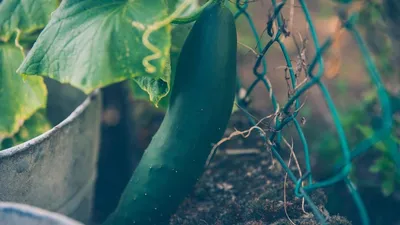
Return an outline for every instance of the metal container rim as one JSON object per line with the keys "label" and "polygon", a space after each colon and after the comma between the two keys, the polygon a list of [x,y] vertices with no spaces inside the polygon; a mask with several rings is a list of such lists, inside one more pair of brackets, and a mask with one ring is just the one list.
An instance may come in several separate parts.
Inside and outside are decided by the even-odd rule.
{"label": "metal container rim", "polygon": [[88,94],[86,98],[79,106],[75,108],[71,114],[58,124],[47,131],[34,138],[31,139],[25,142],[9,148],[0,151],[0,159],[11,156],[18,153],[28,150],[32,146],[42,142],[46,140],[52,136],[56,132],[63,128],[67,125],[71,123],[83,113],[89,106],[92,102],[98,98],[100,94],[100,90],[96,88],[92,93]]}

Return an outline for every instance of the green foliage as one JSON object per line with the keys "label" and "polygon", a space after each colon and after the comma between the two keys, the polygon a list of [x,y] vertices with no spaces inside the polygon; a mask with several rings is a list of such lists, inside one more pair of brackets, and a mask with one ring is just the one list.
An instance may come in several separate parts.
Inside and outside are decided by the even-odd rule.
{"label": "green foliage", "polygon": [[382,71],[383,75],[388,76],[392,75],[394,71],[394,66],[391,60],[394,55],[396,50],[395,50],[389,33],[387,29],[389,29],[386,23],[385,14],[383,6],[383,2],[380,0],[372,0],[364,4],[359,14],[358,25],[364,29],[364,35],[367,42],[373,54],[374,59],[380,71]]}
{"label": "green foliage", "polygon": [[50,14],[55,10],[59,3],[55,0],[3,0],[0,5],[0,103],[0,142],[0,149],[8,148],[28,140],[50,129],[50,125],[46,119],[41,109],[45,108],[47,101],[47,90],[42,77],[32,76],[33,77],[21,76],[16,73],[17,68],[22,62],[24,58],[24,46],[32,44],[35,40],[39,33],[46,25],[50,18]]}
{"label": "green foliage", "polygon": [[[373,54],[374,60],[379,70],[385,76],[386,82],[390,82],[391,77],[397,74],[396,69],[396,65],[394,65],[392,60],[397,50],[390,36],[389,28],[387,22],[387,17],[382,0],[372,0],[363,5],[359,15],[358,24],[364,31],[364,36]],[[379,154],[370,168],[370,172],[376,174],[382,182],[381,187],[382,192],[385,196],[389,196],[400,182],[399,173],[393,158],[398,156],[393,155],[392,146],[399,144],[399,132],[397,127],[400,125],[399,121],[395,120],[396,116],[400,111],[400,103],[397,97],[393,96],[390,98],[393,111],[394,124],[391,135],[385,139],[375,144],[372,149],[379,152]],[[348,119],[348,124],[345,129],[347,134],[352,134],[353,143],[367,137],[370,137],[380,125],[379,119],[372,113],[379,103],[375,92],[369,92],[364,98],[362,102],[362,108],[344,116]]]}
{"label": "green foliage", "polygon": [[58,3],[54,0],[3,0],[0,6],[0,103],[0,143],[4,138],[9,138],[16,134],[23,124],[29,118],[38,110],[45,107],[47,99],[47,90],[41,77],[24,77],[17,74],[16,71],[18,67],[24,59],[23,47],[20,42],[31,44],[33,43],[37,34],[47,23],[50,17],[51,12],[54,11]]}
{"label": "green foliage", "polygon": [[[177,14],[172,15],[171,10],[180,1],[170,1],[168,6],[164,0],[152,0],[149,8],[149,0],[85,0],[81,1],[71,0],[65,0],[53,14],[50,21],[41,34],[25,60],[18,70],[21,74],[46,76],[64,83],[68,83],[87,93],[91,92],[95,89],[128,79],[134,79],[140,88],[147,92],[151,101],[157,106],[159,101],[167,95],[170,89],[170,82],[171,70],[168,62],[170,57],[171,39],[171,25],[168,23],[182,12],[175,10]],[[177,8],[181,9],[181,3]]]}
{"label": "green foliage", "polygon": [[[395,164],[392,159],[392,154],[391,156],[390,148],[393,144],[389,142],[393,142],[398,145],[400,144],[400,139],[396,137],[392,134],[391,136],[382,141],[375,144],[374,148],[380,151],[381,153],[375,160],[371,166],[369,170],[372,173],[381,175],[382,184],[381,187],[382,192],[386,197],[393,193],[396,185],[400,185],[400,177]],[[366,126],[358,125],[357,127],[365,137],[371,136],[374,132],[373,128]]]}
{"label": "green foliage", "polygon": [[[348,138],[349,143],[353,146],[361,140],[372,136],[380,125],[380,121],[375,115],[374,109],[379,103],[375,92],[367,92],[363,97],[363,99],[359,105],[353,105],[351,109],[342,115],[341,122]],[[391,150],[392,144],[400,145],[400,139],[398,136],[399,131],[398,128],[400,125],[399,121],[394,120],[393,130],[391,135],[382,141],[375,143],[372,149],[379,153],[375,156],[373,164],[370,165],[369,170],[370,173],[378,175],[381,182],[381,192],[386,196],[392,194],[396,185],[400,185],[400,177],[395,164]],[[339,151],[340,147],[339,143],[335,139],[335,134],[328,132],[321,140],[318,145],[320,146],[324,146],[321,155],[324,159],[329,159],[329,161],[337,161],[341,155]],[[391,102],[395,114],[399,112],[399,106],[395,97],[391,97]],[[365,181],[358,180],[353,177],[354,181],[358,186]],[[361,161],[359,161],[352,166],[356,169]],[[355,170],[353,170],[353,176],[354,175]]]}
{"label": "green foliage", "polygon": [[47,23],[50,17],[50,14],[56,9],[57,5],[57,0],[3,0],[0,6],[0,41],[5,42],[13,41],[12,37],[18,33],[16,32],[20,32],[20,40],[29,39],[29,36],[37,31],[42,29]]}
{"label": "green foliage", "polygon": [[27,141],[38,136],[51,129],[51,125],[49,121],[47,119],[44,110],[39,110],[28,119],[14,136],[5,139],[1,142],[0,143],[0,150],[12,147]]}
{"label": "green foliage", "polygon": [[[172,25],[172,33],[171,31],[172,38],[172,42],[170,50],[170,59],[167,59],[167,65],[170,65],[171,75],[170,82],[170,86],[172,86],[175,75],[176,67],[178,59],[180,52],[185,40],[191,29],[194,23],[187,23],[189,24]],[[149,100],[149,94],[142,89],[140,87],[136,81],[132,81],[132,86],[133,92],[135,99]],[[166,110],[169,103],[170,91],[167,96],[161,99],[158,105],[162,110]],[[188,15],[194,11],[199,8],[196,0],[191,3],[191,5],[186,12],[181,15],[182,16]]]}
{"label": "green foliage", "polygon": [[22,77],[15,72],[23,59],[23,54],[20,49],[10,44],[0,44],[0,113],[0,141],[5,138],[13,136],[18,131],[25,121],[39,109],[45,107],[47,99],[47,90],[41,77]]}

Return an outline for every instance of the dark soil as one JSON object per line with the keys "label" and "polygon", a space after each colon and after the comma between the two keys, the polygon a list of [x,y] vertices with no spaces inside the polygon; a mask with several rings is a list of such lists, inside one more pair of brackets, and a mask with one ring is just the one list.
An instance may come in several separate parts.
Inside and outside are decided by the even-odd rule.
{"label": "dark soil", "polygon": [[[255,154],[230,155],[225,151],[220,151],[203,175],[195,189],[194,193],[181,206],[177,213],[172,219],[170,224],[194,225],[197,224],[216,224],[220,225],[225,224],[252,224],[256,225],[260,224],[290,224],[284,210],[284,173],[278,162],[272,162],[270,154],[266,152]],[[291,219],[297,224],[318,224],[311,214],[305,214],[302,210],[302,200],[294,196],[293,186],[290,182],[287,192],[287,212]],[[323,208],[327,200],[325,195],[320,191],[311,194],[313,200],[326,215],[327,211]],[[342,217],[336,216],[332,216],[329,220],[330,224],[347,224],[352,224]],[[310,212],[310,210],[306,203],[305,208],[306,212]]]}
{"label": "dark soil", "polygon": [[[196,186],[194,192],[183,203],[177,212],[171,219],[170,224],[177,225],[232,225],[236,224],[251,225],[262,225],[266,224],[279,225],[291,224],[284,210],[284,180],[285,174],[279,163],[273,159],[268,151],[257,151],[253,148],[241,148],[245,142],[238,138],[219,150]],[[291,220],[296,224],[318,224],[311,213],[310,207],[306,204],[304,208],[307,213],[302,210],[302,199],[294,197],[293,183],[287,183],[286,197],[287,212]],[[328,219],[328,223],[334,225],[338,224],[351,225],[349,221],[339,216],[330,216],[324,206],[328,200],[322,191],[316,191],[310,195],[314,202]],[[232,119],[230,129],[227,129],[226,136],[230,133],[234,124],[243,126],[242,117],[235,115]],[[252,142],[259,146],[260,142]],[[236,149],[226,148],[231,146]]]}

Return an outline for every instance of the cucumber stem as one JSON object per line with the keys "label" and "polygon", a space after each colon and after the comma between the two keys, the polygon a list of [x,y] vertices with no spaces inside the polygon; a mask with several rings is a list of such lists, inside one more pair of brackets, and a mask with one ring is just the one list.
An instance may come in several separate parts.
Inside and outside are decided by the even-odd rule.
{"label": "cucumber stem", "polygon": [[204,4],[190,15],[188,16],[177,18],[176,18],[170,23],[177,24],[185,24],[193,22],[197,20],[204,8],[205,8],[209,5],[214,2],[220,1],[222,0],[210,0]]}

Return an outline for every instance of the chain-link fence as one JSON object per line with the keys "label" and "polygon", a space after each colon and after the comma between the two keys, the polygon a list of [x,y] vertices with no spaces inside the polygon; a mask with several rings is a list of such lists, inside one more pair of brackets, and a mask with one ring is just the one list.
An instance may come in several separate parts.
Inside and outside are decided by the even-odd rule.
{"label": "chain-link fence", "polygon": [[[255,96],[270,98],[275,111],[272,124],[267,135],[261,134],[268,148],[284,169],[291,180],[295,185],[295,193],[297,197],[302,198],[309,204],[317,220],[322,224],[327,224],[326,219],[311,199],[309,193],[315,189],[328,187],[340,181],[344,181],[357,207],[363,225],[371,224],[364,204],[355,186],[349,178],[353,159],[369,150],[376,143],[391,133],[392,123],[392,115],[388,95],[380,75],[366,44],[356,26],[358,12],[355,4],[351,4],[339,11],[338,16],[341,22],[336,31],[320,45],[316,29],[307,6],[304,0],[298,0],[305,17],[315,51],[314,58],[308,62],[305,57],[304,52],[300,50],[295,65],[289,55],[288,50],[281,37],[292,35],[288,27],[287,20],[281,11],[288,1],[277,2],[272,0],[273,9],[268,17],[266,32],[270,38],[269,42],[263,46],[251,15],[248,11],[248,6],[253,1],[245,0],[236,0],[237,11],[234,18],[244,17],[251,29],[257,45],[256,51],[258,56],[253,68],[254,80],[245,92],[239,81],[237,97],[237,104],[245,113],[251,124],[255,126],[259,124],[247,110],[249,106],[247,100],[257,84],[261,83],[267,90],[270,96]],[[376,91],[381,107],[382,127],[371,136],[360,142],[354,148],[350,148],[343,126],[340,120],[338,111],[326,86],[321,79],[324,75],[332,72],[332,65],[327,68],[323,58],[324,54],[336,47],[338,40],[343,32],[348,32],[355,41],[361,53],[370,79]],[[322,94],[331,115],[341,148],[342,157],[335,169],[335,174],[328,178],[317,182],[313,179],[313,173],[310,161],[310,151],[307,139],[302,129],[303,120],[298,116],[303,104],[299,98],[314,86],[318,86]],[[269,81],[267,71],[268,63],[265,57],[274,43],[278,44],[286,62],[285,77],[288,83],[288,100],[284,105],[280,106]],[[305,170],[300,177],[296,176],[282,157],[282,150],[285,146],[286,141],[282,134],[282,130],[286,128],[289,124],[293,124],[296,129],[304,151]],[[400,159],[397,152],[397,144],[392,141],[389,149],[396,165],[400,167]],[[306,76],[300,76],[303,72]]]}

